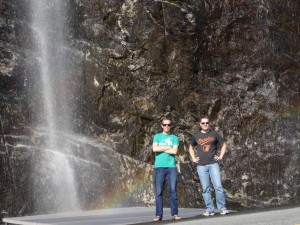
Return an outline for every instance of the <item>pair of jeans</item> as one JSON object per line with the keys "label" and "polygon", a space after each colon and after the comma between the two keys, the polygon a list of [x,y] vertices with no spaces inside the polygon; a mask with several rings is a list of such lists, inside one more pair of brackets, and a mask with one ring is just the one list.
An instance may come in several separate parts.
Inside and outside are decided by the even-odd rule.
{"label": "pair of jeans", "polygon": [[176,189],[177,187],[177,171],[176,167],[174,168],[155,168],[154,180],[155,184],[156,202],[156,216],[158,216],[163,219],[163,192],[165,180],[167,180],[168,185],[168,189],[170,196],[170,201],[171,215],[173,216],[178,214],[178,202]]}
{"label": "pair of jeans", "polygon": [[212,183],[215,191],[216,197],[217,208],[220,210],[226,209],[225,196],[225,194],[222,186],[221,179],[219,163],[213,163],[211,164],[203,165],[199,165],[197,166],[197,170],[200,180],[200,182],[202,186],[202,194],[206,207],[206,211],[211,212],[215,211],[214,210],[214,204],[211,197],[210,184],[210,179]]}

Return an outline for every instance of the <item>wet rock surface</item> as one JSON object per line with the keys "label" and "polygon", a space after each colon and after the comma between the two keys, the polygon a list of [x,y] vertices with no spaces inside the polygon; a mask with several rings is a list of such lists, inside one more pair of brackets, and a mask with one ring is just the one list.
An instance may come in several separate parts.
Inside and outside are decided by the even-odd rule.
{"label": "wet rock surface", "polygon": [[[223,135],[228,145],[228,152],[221,164],[223,181],[229,208],[237,209],[292,204],[299,204],[300,189],[299,162],[299,103],[300,55],[299,22],[300,6],[297,1],[210,1],[119,1],[78,0],[66,1],[69,13],[67,35],[68,60],[72,66],[72,80],[68,83],[75,93],[71,98],[73,105],[73,129],[79,135],[88,136],[112,148],[111,155],[117,160],[112,167],[127,193],[132,187],[127,177],[141,176],[140,170],[147,170],[148,181],[152,179],[149,167],[155,158],[151,150],[153,134],[160,131],[159,120],[168,112],[175,120],[174,133],[180,137],[180,149],[178,157],[178,167],[180,174],[178,189],[180,207],[203,207],[200,187],[195,168],[192,164],[188,155],[189,138],[199,129],[198,120],[201,115],[208,115],[213,122],[213,127]],[[32,128],[42,120],[36,112],[40,106],[37,64],[31,26],[28,0],[1,0],[0,5],[0,86],[1,124],[0,189],[1,195],[0,208],[14,215],[30,214],[38,210],[33,207],[30,177],[30,160],[38,154],[33,150],[42,146],[32,140]],[[89,167],[80,167],[79,174],[95,171],[91,176],[98,185],[91,195],[83,194],[85,208],[105,206],[105,202],[91,200],[96,196],[101,199],[100,189],[106,190],[103,180],[110,180],[110,174],[102,175]],[[125,204],[154,204],[153,194],[145,197],[147,190]],[[102,154],[92,148],[88,150],[98,162],[103,160]],[[19,147],[20,143],[30,145],[30,149]],[[113,186],[114,180],[107,186]]]}

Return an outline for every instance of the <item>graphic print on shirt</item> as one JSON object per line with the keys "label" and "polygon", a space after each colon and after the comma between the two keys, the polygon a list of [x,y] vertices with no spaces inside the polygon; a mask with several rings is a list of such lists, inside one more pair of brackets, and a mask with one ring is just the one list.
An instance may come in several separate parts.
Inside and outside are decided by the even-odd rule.
{"label": "graphic print on shirt", "polygon": [[172,146],[172,142],[171,138],[167,138],[158,144],[160,145],[158,146]]}
{"label": "graphic print on shirt", "polygon": [[210,148],[210,145],[203,145],[203,148],[202,148],[204,152],[208,152]]}
{"label": "graphic print on shirt", "polygon": [[214,137],[210,136],[209,136],[205,138],[199,138],[198,143],[201,147],[202,145],[202,149],[204,152],[208,152],[210,148],[210,144],[207,143],[212,142],[214,141]]}

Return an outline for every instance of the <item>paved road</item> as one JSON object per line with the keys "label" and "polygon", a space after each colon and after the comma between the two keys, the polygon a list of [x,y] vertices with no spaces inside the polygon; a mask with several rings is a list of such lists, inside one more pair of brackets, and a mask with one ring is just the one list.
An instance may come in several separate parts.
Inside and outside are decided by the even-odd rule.
{"label": "paved road", "polygon": [[300,225],[300,207],[288,208],[284,208],[258,212],[237,212],[233,211],[228,215],[223,216],[218,214],[210,217],[203,217],[201,214],[205,211],[202,209],[180,209],[180,215],[185,218],[180,221],[171,221],[169,208],[164,210],[165,214],[163,221],[156,223],[152,221],[154,214],[154,208],[143,208],[137,207],[135,208],[122,208],[83,212],[59,214],[32,216],[25,217],[5,218],[2,220],[8,224],[27,225],[106,225],[133,225],[160,224],[158,225],[175,223],[177,225],[221,225],[219,224],[226,225]]}
{"label": "paved road", "polygon": [[[2,220],[8,224],[29,225],[103,225],[109,225],[140,224],[144,224],[149,222],[153,220],[155,211],[154,208],[134,207],[128,208],[119,208],[102,210],[81,212],[60,214],[44,215],[21,217],[9,218],[5,218]],[[194,217],[196,215],[200,215],[205,211],[202,209],[180,209],[180,215],[186,218]],[[164,209],[165,219],[170,221],[171,218],[169,209]]]}
{"label": "paved road", "polygon": [[[300,207],[293,208],[289,208],[264,211],[256,212],[247,212],[239,213],[241,212],[233,213],[224,216],[218,215],[211,217],[203,217],[189,218],[185,219],[180,222],[176,222],[176,225],[222,225],[280,225],[300,225]],[[163,224],[171,224],[171,221],[167,221]]]}

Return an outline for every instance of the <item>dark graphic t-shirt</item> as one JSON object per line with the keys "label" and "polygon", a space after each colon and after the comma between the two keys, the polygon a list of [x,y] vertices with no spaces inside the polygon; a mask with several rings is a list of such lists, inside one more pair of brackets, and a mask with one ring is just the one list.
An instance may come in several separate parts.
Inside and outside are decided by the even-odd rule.
{"label": "dark graphic t-shirt", "polygon": [[217,162],[213,159],[216,154],[218,146],[222,146],[224,142],[224,140],[216,131],[210,130],[209,132],[205,133],[199,132],[197,133],[192,137],[191,144],[194,148],[196,145],[197,154],[200,159],[198,165],[204,165],[209,164]]}

